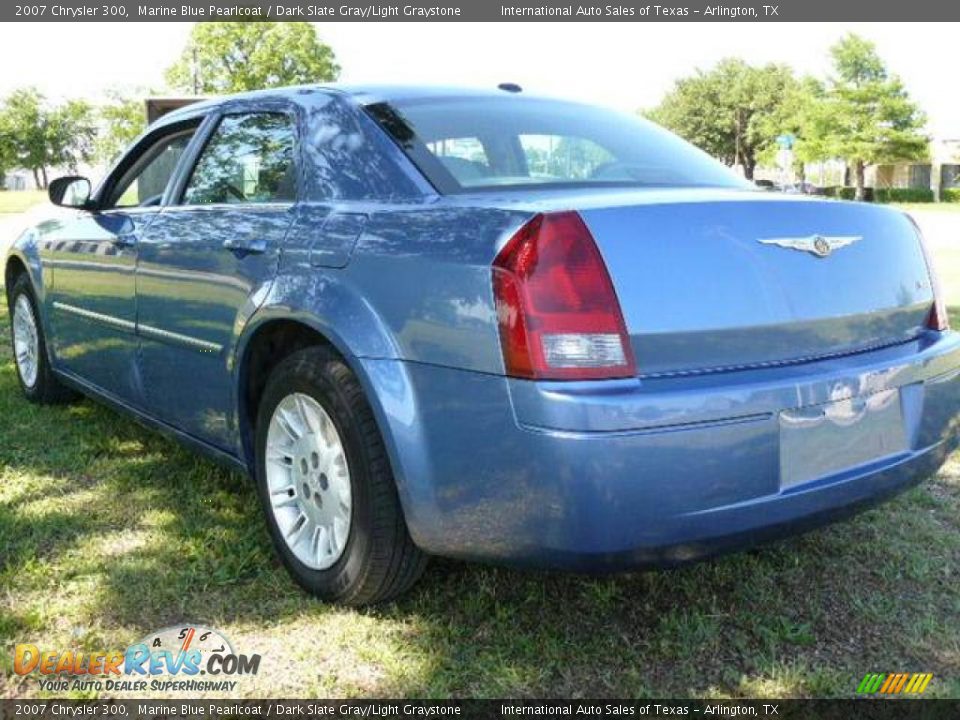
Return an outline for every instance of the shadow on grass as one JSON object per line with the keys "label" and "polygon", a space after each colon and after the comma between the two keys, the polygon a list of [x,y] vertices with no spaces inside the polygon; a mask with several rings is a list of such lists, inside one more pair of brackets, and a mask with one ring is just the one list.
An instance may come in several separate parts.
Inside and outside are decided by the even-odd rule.
{"label": "shadow on grass", "polygon": [[37,408],[20,399],[7,349],[0,356],[0,547],[0,583],[12,591],[1,601],[0,642],[6,647],[27,637],[89,650],[123,646],[160,627],[190,620],[225,629],[274,664],[258,689],[263,695],[518,696],[850,695],[865,671],[926,671],[942,677],[960,672],[960,594],[955,571],[960,565],[960,485],[955,468],[944,471],[932,490],[920,488],[851,522],[767,548],[678,569],[595,579],[556,573],[524,572],[436,560],[411,594],[386,607],[355,611],[325,606],[304,595],[291,582],[274,558],[251,484],[90,401],[68,408]]}

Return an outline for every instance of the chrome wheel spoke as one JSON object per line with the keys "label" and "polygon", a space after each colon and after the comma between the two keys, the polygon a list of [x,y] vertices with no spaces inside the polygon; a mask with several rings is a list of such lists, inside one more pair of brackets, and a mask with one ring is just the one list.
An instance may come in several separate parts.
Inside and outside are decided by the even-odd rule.
{"label": "chrome wheel spoke", "polygon": [[271,501],[274,508],[289,507],[296,506],[299,501],[294,484],[272,491],[271,492]]}
{"label": "chrome wheel spoke", "polygon": [[292,468],[294,458],[287,448],[268,445],[266,456],[267,463],[273,463],[286,468]]}
{"label": "chrome wheel spoke", "polygon": [[292,549],[304,534],[304,530],[308,529],[310,522],[305,513],[301,513],[285,535],[285,538]]}
{"label": "chrome wheel spoke", "polygon": [[306,393],[292,393],[281,400],[275,408],[268,427],[265,454],[265,470],[271,510],[287,547],[299,561],[313,569],[327,569],[339,560],[348,542],[351,525],[352,496],[350,472],[343,442],[332,419],[323,406]]}
{"label": "chrome wheel spoke", "polygon": [[302,427],[305,429],[305,432],[313,432],[315,431],[309,417],[309,411],[306,405],[303,394],[295,394],[294,400]]}
{"label": "chrome wheel spoke", "polygon": [[303,433],[299,431],[291,420],[289,412],[282,409],[278,409],[277,420],[280,426],[292,441],[296,441],[300,439]]}

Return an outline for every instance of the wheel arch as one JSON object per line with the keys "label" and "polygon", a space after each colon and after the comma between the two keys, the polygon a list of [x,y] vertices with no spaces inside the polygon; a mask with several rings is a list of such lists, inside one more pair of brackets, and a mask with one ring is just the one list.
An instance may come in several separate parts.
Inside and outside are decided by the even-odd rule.
{"label": "wheel arch", "polygon": [[20,256],[13,254],[6,259],[4,271],[4,286],[6,295],[9,302],[9,294],[16,279],[20,274],[29,273],[26,264]]}
{"label": "wheel arch", "polygon": [[358,379],[370,406],[387,450],[388,457],[399,491],[401,483],[400,465],[379,393],[377,380],[371,376],[363,362],[348,340],[313,315],[295,315],[275,309],[264,309],[248,324],[238,342],[235,358],[236,415],[243,459],[252,476],[255,466],[253,439],[259,405],[271,368],[297,350],[316,345],[324,345],[332,349],[350,369]]}

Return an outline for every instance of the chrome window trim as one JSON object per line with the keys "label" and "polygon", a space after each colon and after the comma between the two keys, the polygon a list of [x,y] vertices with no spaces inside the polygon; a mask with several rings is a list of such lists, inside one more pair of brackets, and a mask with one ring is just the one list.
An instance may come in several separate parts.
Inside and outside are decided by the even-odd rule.
{"label": "chrome window trim", "polygon": [[233,203],[221,203],[178,205],[165,206],[162,211],[169,212],[232,210],[242,210],[246,211],[267,210],[288,210],[293,208],[297,204],[293,201],[285,201],[281,202],[255,202]]}

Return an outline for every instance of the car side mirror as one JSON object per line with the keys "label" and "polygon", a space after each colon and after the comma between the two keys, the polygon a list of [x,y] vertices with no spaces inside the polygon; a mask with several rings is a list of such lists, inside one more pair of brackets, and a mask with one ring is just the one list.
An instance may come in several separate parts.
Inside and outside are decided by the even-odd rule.
{"label": "car side mirror", "polygon": [[90,206],[91,186],[90,182],[87,178],[78,176],[65,176],[53,180],[48,186],[48,195],[51,203],[57,206],[72,208],[85,209]]}

